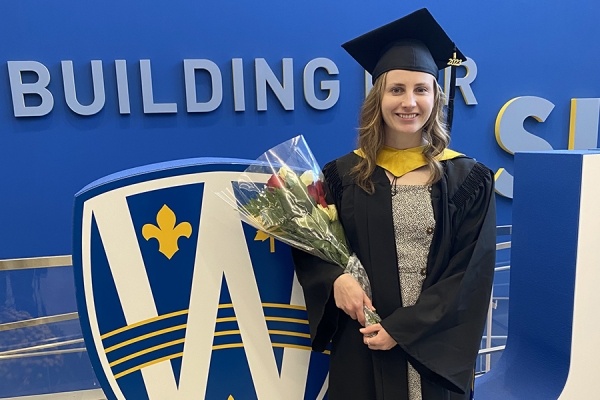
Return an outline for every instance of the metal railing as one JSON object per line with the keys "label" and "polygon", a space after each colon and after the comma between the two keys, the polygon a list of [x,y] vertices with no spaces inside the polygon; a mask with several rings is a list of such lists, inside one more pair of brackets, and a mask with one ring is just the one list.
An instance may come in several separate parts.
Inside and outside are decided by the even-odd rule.
{"label": "metal railing", "polygon": [[61,256],[35,257],[30,258],[8,259],[0,260],[0,271],[7,270],[17,270],[41,268],[72,266],[72,256],[68,255]]}
{"label": "metal railing", "polygon": [[[486,335],[481,339],[485,342],[485,346],[480,349],[479,354],[485,356],[485,362],[483,370],[484,373],[489,371],[491,367],[491,354],[505,350],[505,345],[497,346],[492,346],[492,339],[506,339],[506,336],[493,336],[493,310],[496,309],[499,300],[508,300],[508,298],[502,297],[494,297],[493,287],[489,305],[486,326]],[[512,225],[506,225],[502,226],[496,226],[497,236],[508,236],[512,234]],[[496,251],[503,250],[511,248],[511,241],[504,242],[496,243]],[[510,265],[497,267],[495,268],[495,272],[507,271],[510,270]]]}
{"label": "metal railing", "polygon": [[[83,338],[55,338],[55,342],[1,351],[0,352],[0,361],[2,360],[53,355],[86,351],[85,346],[81,346],[83,343]],[[68,267],[72,266],[72,257],[69,255],[38,257],[0,260],[0,271],[15,271],[29,269],[61,267]],[[67,321],[76,320],[79,318],[77,312],[67,313],[28,319],[0,324],[0,332],[23,328],[52,324]],[[80,344],[80,346],[74,348],[69,346]]]}
{"label": "metal railing", "polygon": [[[39,345],[4,351],[0,351],[0,360],[15,358],[30,357],[86,351],[85,346],[65,349],[47,350],[52,348],[63,347],[84,343],[82,338],[63,340],[52,343]],[[0,271],[19,270],[37,268],[68,267],[72,265],[72,257],[68,255],[0,260]],[[482,339],[486,345],[480,349],[479,354],[485,356],[485,363],[484,372],[488,372],[491,367],[491,354],[504,350],[505,346],[498,346],[492,347],[492,340],[502,337],[493,336],[492,328],[493,324],[493,310],[497,307],[497,302],[501,298],[494,298],[492,291],[488,312],[486,327],[486,334]],[[19,321],[0,324],[0,332],[9,330],[78,319],[78,312],[35,318]],[[497,236],[511,235],[512,231],[512,225],[497,226]],[[511,241],[497,243],[496,251],[511,248]],[[510,270],[510,266],[495,267],[495,272]]]}

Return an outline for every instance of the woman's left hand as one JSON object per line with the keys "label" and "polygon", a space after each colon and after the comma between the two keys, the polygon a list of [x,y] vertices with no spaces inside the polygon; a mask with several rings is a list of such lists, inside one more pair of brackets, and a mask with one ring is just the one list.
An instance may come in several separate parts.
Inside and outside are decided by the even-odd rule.
{"label": "woman's left hand", "polygon": [[380,324],[376,324],[360,329],[360,331],[363,335],[363,342],[372,350],[388,350],[392,348],[398,344],[387,332]]}

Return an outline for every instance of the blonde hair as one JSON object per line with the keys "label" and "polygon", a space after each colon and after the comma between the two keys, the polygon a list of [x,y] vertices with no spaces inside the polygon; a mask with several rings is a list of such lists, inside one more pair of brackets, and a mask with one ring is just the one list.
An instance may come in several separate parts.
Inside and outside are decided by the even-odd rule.
{"label": "blonde hair", "polygon": [[[370,194],[374,193],[374,187],[371,177],[375,169],[377,154],[384,145],[385,135],[381,106],[382,98],[384,94],[387,72],[378,77],[362,105],[359,118],[358,139],[358,146],[362,151],[364,155],[356,166],[351,169],[351,173],[360,187]],[[450,137],[446,128],[443,108],[445,96],[439,84],[434,79],[434,104],[431,115],[423,127],[423,137],[428,144],[423,152],[429,166],[431,173],[428,183],[433,184],[441,178],[443,171],[443,167],[436,157],[442,153],[449,143]]]}

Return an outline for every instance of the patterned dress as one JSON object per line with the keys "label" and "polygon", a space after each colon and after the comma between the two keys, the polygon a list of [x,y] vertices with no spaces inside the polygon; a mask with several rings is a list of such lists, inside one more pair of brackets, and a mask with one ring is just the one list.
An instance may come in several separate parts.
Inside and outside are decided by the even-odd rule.
{"label": "patterned dress", "polygon": [[[398,265],[402,302],[404,307],[414,305],[419,297],[427,271],[427,260],[435,226],[435,222],[431,200],[431,185],[395,185],[392,189],[392,207]],[[421,383],[421,378],[417,371],[408,362],[408,387],[410,400],[422,400]]]}

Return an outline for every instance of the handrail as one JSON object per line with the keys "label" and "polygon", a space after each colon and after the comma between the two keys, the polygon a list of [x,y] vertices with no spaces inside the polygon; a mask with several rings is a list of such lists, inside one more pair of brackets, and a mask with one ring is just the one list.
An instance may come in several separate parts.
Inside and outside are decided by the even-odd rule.
{"label": "handrail", "polygon": [[496,245],[496,250],[502,250],[511,248],[511,241],[508,241],[506,242],[497,243]]}
{"label": "handrail", "polygon": [[501,351],[505,349],[506,345],[500,345],[502,346],[491,347],[479,350],[479,355],[485,355],[496,352]]}
{"label": "handrail", "polygon": [[[492,340],[505,339],[507,339],[507,335],[495,335],[491,336]],[[487,337],[487,335],[483,335],[482,338],[482,340],[485,340]]]}
{"label": "handrail", "polygon": [[14,349],[0,352],[0,360],[5,360],[40,356],[55,355],[80,352],[86,351],[86,346],[67,349],[40,351],[54,347],[59,347],[82,343],[84,342],[84,338],[79,339],[69,340],[34,346],[17,349]]}
{"label": "handrail", "polygon": [[8,355],[16,354],[20,354],[33,353],[37,351],[54,347],[61,347],[84,342],[83,337],[78,339],[68,340],[60,342],[56,342],[33,346],[3,351],[0,352],[0,357]]}
{"label": "handrail", "polygon": [[51,256],[41,257],[21,258],[0,260],[0,271],[16,270],[40,268],[72,266],[72,255],[63,255],[61,256]]}
{"label": "handrail", "polygon": [[13,359],[31,357],[39,356],[56,355],[70,353],[83,352],[87,351],[86,347],[82,347],[78,348],[60,350],[56,350],[36,352],[27,353],[19,354],[4,355],[0,355],[0,360]]}
{"label": "handrail", "polygon": [[41,317],[6,323],[0,324],[0,331],[4,331],[22,328],[53,323],[65,321],[70,320],[78,319],[78,315],[77,311],[72,313],[69,313],[50,316]]}

